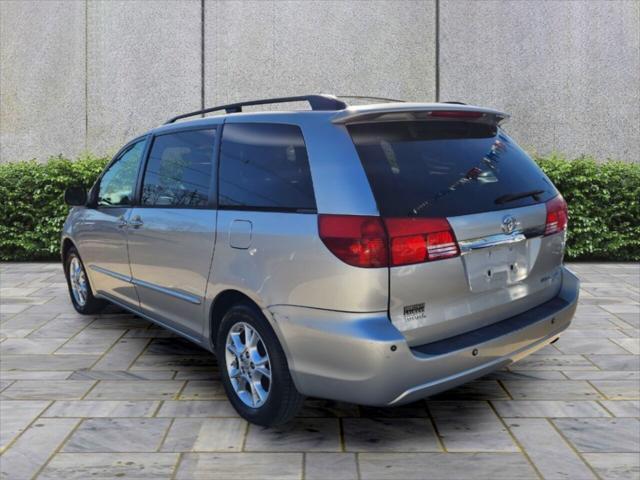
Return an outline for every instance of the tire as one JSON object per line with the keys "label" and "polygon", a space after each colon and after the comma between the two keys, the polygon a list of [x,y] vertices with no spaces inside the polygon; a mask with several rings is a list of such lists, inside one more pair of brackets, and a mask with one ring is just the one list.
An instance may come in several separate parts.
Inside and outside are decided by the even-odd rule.
{"label": "tire", "polygon": [[[239,303],[230,308],[222,319],[215,343],[215,351],[219,366],[223,385],[230,401],[238,413],[249,422],[263,426],[274,426],[284,424],[294,417],[302,405],[304,398],[296,389],[290,374],[285,354],[273,330],[258,308],[249,303]],[[258,339],[252,334],[255,344],[247,350],[246,341],[251,330],[259,335]],[[243,364],[238,359],[238,351],[242,352]],[[263,374],[266,370],[271,374],[270,380]],[[250,388],[249,379],[253,379],[254,388]],[[227,349],[227,340],[232,344]],[[249,353],[249,358],[244,358],[245,353]],[[244,350],[237,347],[244,344]],[[264,363],[265,353],[268,361]],[[234,343],[234,338],[241,343]]]}
{"label": "tire", "polygon": [[[84,315],[94,314],[99,312],[108,304],[104,300],[98,299],[93,296],[91,286],[83,263],[76,248],[72,246],[68,251],[64,261],[64,270],[71,300],[74,307],[77,312]],[[75,273],[79,267],[80,270],[76,278]],[[78,294],[78,291],[84,291],[84,294]]]}

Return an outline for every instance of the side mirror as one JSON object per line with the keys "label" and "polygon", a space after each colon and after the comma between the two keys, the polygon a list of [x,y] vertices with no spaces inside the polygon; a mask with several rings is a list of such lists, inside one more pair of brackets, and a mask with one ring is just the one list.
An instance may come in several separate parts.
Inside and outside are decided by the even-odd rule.
{"label": "side mirror", "polygon": [[87,193],[85,187],[74,186],[66,189],[64,193],[64,200],[67,205],[74,206],[84,206],[87,202]]}

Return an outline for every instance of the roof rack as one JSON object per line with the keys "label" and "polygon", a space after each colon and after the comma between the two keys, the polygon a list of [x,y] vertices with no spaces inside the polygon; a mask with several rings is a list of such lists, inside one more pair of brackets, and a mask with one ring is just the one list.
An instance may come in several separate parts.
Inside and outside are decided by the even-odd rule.
{"label": "roof rack", "polygon": [[384,97],[369,96],[347,95],[337,95],[337,97],[341,98],[362,99],[388,101],[386,102],[391,102],[406,103],[406,100],[402,100]]}
{"label": "roof rack", "polygon": [[323,111],[342,110],[347,108],[347,104],[334,96],[330,95],[321,94],[319,95],[308,95],[287,97],[283,97],[242,102],[212,107],[183,114],[174,117],[168,120],[165,124],[170,124],[180,119],[189,117],[223,110],[227,113],[236,113],[241,112],[244,106],[250,106],[304,101],[308,102],[312,110],[325,110]]}

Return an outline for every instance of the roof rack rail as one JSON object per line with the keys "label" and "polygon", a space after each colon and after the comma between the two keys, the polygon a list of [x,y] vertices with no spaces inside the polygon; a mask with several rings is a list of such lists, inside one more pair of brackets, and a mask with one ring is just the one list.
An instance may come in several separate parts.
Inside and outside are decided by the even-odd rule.
{"label": "roof rack rail", "polygon": [[342,110],[347,108],[347,104],[334,96],[323,94],[317,94],[315,95],[308,95],[287,97],[283,97],[249,101],[217,106],[182,114],[174,117],[165,122],[165,125],[173,123],[178,120],[189,117],[223,110],[227,113],[236,113],[241,112],[244,106],[267,105],[267,104],[284,103],[305,101],[308,102],[312,110]]}
{"label": "roof rack rail", "polygon": [[369,96],[347,95],[337,95],[338,98],[362,99],[376,100],[380,100],[390,102],[406,103],[406,100],[395,99],[391,98],[383,97]]}
{"label": "roof rack rail", "polygon": [[463,105],[467,105],[467,104],[462,102],[456,101],[445,101],[440,103],[452,104]]}

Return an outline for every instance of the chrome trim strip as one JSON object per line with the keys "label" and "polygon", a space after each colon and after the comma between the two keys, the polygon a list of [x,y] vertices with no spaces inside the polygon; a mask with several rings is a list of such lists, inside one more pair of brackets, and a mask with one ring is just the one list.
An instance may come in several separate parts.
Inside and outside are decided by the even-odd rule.
{"label": "chrome trim strip", "polygon": [[93,265],[89,266],[93,270],[134,285],[144,287],[197,305],[201,304],[201,298],[197,296],[183,292],[174,290],[151,283],[140,280]]}
{"label": "chrome trim strip", "polygon": [[164,287],[159,286],[155,284],[133,278],[132,282],[134,285],[143,287],[171,296],[175,297],[193,304],[199,305],[201,301],[200,297],[183,292],[178,291]]}
{"label": "chrome trim strip", "polygon": [[525,241],[527,237],[521,232],[514,232],[510,234],[496,234],[476,239],[459,241],[460,251],[461,249],[461,255],[467,254],[475,250],[516,243]]}
{"label": "chrome trim strip", "polygon": [[94,271],[104,274],[123,281],[129,283],[133,282],[132,281],[131,277],[106,269],[99,267],[95,265],[90,265],[89,268]]}

